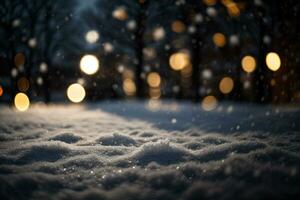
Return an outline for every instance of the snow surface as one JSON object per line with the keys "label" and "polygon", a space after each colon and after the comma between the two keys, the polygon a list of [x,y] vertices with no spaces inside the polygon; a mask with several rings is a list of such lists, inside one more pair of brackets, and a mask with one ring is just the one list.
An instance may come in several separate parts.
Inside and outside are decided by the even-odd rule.
{"label": "snow surface", "polygon": [[300,122],[300,109],[296,107],[221,103],[215,111],[206,112],[201,109],[200,105],[165,101],[153,107],[146,102],[104,102],[96,104],[76,105],[34,105],[27,112],[21,113],[0,105],[0,199],[167,199],[297,199],[300,195]]}

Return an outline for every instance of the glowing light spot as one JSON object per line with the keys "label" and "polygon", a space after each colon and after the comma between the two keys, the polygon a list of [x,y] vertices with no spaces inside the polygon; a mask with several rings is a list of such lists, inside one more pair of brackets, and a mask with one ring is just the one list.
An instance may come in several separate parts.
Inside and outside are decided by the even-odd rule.
{"label": "glowing light spot", "polygon": [[159,74],[155,72],[152,72],[148,74],[147,78],[147,82],[149,86],[155,88],[155,87],[159,87],[161,82],[161,78]]}
{"label": "glowing light spot", "polygon": [[163,28],[161,27],[156,28],[153,32],[153,39],[157,41],[163,39],[165,36],[165,32]]}
{"label": "glowing light spot", "polygon": [[22,93],[19,93],[15,96],[14,101],[15,106],[19,111],[23,111],[22,112],[27,110],[29,107],[30,103],[29,99],[26,94]]}
{"label": "glowing light spot", "polygon": [[23,92],[26,92],[29,88],[30,85],[28,79],[25,77],[23,77],[19,79],[17,83],[18,89]]}
{"label": "glowing light spot", "polygon": [[184,32],[186,27],[185,26],[185,25],[182,21],[178,20],[177,20],[173,22],[171,27],[173,32],[180,33]]}
{"label": "glowing light spot", "polygon": [[128,15],[126,9],[124,7],[120,7],[116,9],[115,9],[112,14],[112,16],[116,19],[123,21],[127,19],[128,17]]}
{"label": "glowing light spot", "polygon": [[153,99],[159,99],[161,95],[161,89],[159,88],[150,88],[149,93],[150,98]]}
{"label": "glowing light spot", "polygon": [[99,61],[96,56],[92,55],[86,55],[82,57],[80,63],[80,69],[85,73],[89,75],[95,74],[98,71],[99,67]]}
{"label": "glowing light spot", "polygon": [[215,33],[213,36],[213,40],[214,44],[218,47],[224,47],[226,44],[226,36],[225,38],[224,34],[220,33]]}
{"label": "glowing light spot", "polygon": [[15,56],[14,60],[15,66],[19,67],[24,65],[25,61],[25,57],[23,53],[17,53]]}
{"label": "glowing light spot", "polygon": [[203,99],[201,104],[202,108],[206,111],[210,111],[214,110],[217,106],[217,100],[215,96],[210,95],[208,96],[207,96]]}
{"label": "glowing light spot", "polygon": [[175,53],[171,55],[169,59],[169,63],[172,69],[175,70],[181,70],[186,67],[186,66],[190,64],[189,55],[185,53],[179,52],[177,53]]}
{"label": "glowing light spot", "polygon": [[227,94],[231,92],[233,90],[234,86],[234,80],[233,82],[232,78],[228,77],[224,77],[224,79],[223,77],[219,84],[219,88],[220,90],[223,94]]}
{"label": "glowing light spot", "polygon": [[1,85],[0,86],[0,98],[3,94],[3,89]]}
{"label": "glowing light spot", "polygon": [[249,73],[253,72],[256,68],[256,61],[254,57],[248,55],[244,57],[243,56],[242,62],[241,62],[243,70],[248,73]]}
{"label": "glowing light spot", "polygon": [[44,62],[43,61],[40,65],[40,72],[44,73],[47,72],[48,68],[48,65]]}
{"label": "glowing light spot", "polygon": [[123,83],[123,89],[124,91],[127,96],[131,96],[135,95],[136,91],[136,87],[135,83],[132,79],[128,78],[124,80]]}
{"label": "glowing light spot", "polygon": [[93,43],[97,42],[99,38],[99,36],[98,32],[94,30],[91,30],[87,32],[85,36],[85,38],[87,42],[92,44]]}
{"label": "glowing light spot", "polygon": [[273,71],[277,71],[280,67],[281,66],[281,62],[280,58],[278,54],[274,52],[271,52],[267,54],[266,59],[266,63],[268,68]]}
{"label": "glowing light spot", "polygon": [[29,47],[34,48],[36,47],[37,43],[36,39],[34,38],[32,38],[28,40],[28,43]]}
{"label": "glowing light spot", "polygon": [[103,45],[104,49],[105,52],[110,53],[114,50],[114,46],[110,43],[106,42],[108,43],[104,43]]}
{"label": "glowing light spot", "polygon": [[211,6],[216,4],[216,0],[203,0],[203,1],[207,6]]}
{"label": "glowing light spot", "polygon": [[81,102],[85,97],[86,93],[85,90],[82,85],[81,85],[77,83],[73,83],[75,84],[71,84],[68,88],[67,91],[67,95],[68,99],[72,102],[77,103]]}

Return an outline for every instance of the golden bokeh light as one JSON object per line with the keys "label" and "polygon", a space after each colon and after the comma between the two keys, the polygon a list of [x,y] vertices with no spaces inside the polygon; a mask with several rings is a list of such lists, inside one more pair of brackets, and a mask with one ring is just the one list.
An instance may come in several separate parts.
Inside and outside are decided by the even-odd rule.
{"label": "golden bokeh light", "polygon": [[180,33],[184,32],[186,28],[184,23],[183,22],[179,20],[175,20],[174,23],[173,21],[171,27],[173,32]]}
{"label": "golden bokeh light", "polygon": [[277,71],[280,68],[281,64],[281,60],[278,54],[274,52],[271,52],[267,54],[266,59],[266,63],[268,68],[273,71]]}
{"label": "golden bokeh light", "polygon": [[190,62],[189,55],[187,53],[179,52],[177,53],[175,53],[171,55],[169,59],[169,63],[172,69],[175,70],[181,70],[186,67],[186,66],[190,64]]}
{"label": "golden bokeh light", "polygon": [[68,88],[67,91],[67,95],[68,99],[72,102],[77,103],[81,102],[85,97],[86,93],[85,90],[82,85],[81,85],[77,83],[73,83],[75,84],[71,84]]}
{"label": "golden bokeh light", "polygon": [[99,38],[99,33],[95,30],[91,30],[86,33],[85,38],[87,42],[92,44],[93,43],[97,42]]}
{"label": "golden bokeh light", "polygon": [[29,108],[30,102],[28,96],[24,93],[19,93],[15,96],[14,100],[14,104],[17,109],[17,110],[22,111],[22,112],[27,110]]}
{"label": "golden bokeh light", "polygon": [[203,3],[207,5],[208,6],[212,6],[216,4],[217,0],[203,0]]}
{"label": "golden bokeh light", "polygon": [[21,77],[17,82],[18,89],[23,92],[25,92],[29,89],[30,85],[28,79],[25,77]]}
{"label": "golden bokeh light", "polygon": [[219,89],[223,94],[227,94],[229,93],[233,90],[234,86],[234,82],[232,78],[228,77],[223,77],[225,78],[222,78],[219,84]]}
{"label": "golden bokeh light", "polygon": [[213,36],[213,40],[214,44],[218,47],[224,47],[226,44],[226,38],[224,34],[220,33],[215,33]]}
{"label": "golden bokeh light", "polygon": [[85,55],[81,58],[80,63],[80,69],[85,73],[89,75],[95,74],[98,71],[99,67],[99,61],[97,57],[93,55]]}
{"label": "golden bokeh light", "polygon": [[205,96],[207,97],[203,98],[201,105],[203,110],[207,111],[211,111],[215,109],[217,106],[218,102],[215,96],[209,95],[210,96]]}
{"label": "golden bokeh light", "polygon": [[0,98],[2,96],[4,91],[3,90],[2,86],[0,84]]}
{"label": "golden bokeh light", "polygon": [[25,57],[23,53],[17,53],[15,56],[14,60],[15,66],[19,67],[23,65],[24,65],[25,61]]}
{"label": "golden bokeh light", "polygon": [[160,75],[156,72],[152,72],[148,74],[147,78],[147,82],[149,86],[153,88],[158,87],[159,87],[161,83],[161,79]]}
{"label": "golden bokeh light", "polygon": [[136,86],[134,81],[130,78],[126,78],[123,82],[123,90],[127,96],[131,96],[135,95],[136,91]]}
{"label": "golden bokeh light", "polygon": [[159,88],[150,88],[149,93],[150,98],[153,99],[159,99],[161,96],[161,89]]}
{"label": "golden bokeh light", "polygon": [[245,56],[244,56],[241,63],[242,65],[243,70],[248,73],[249,73],[253,72],[256,68],[256,62],[255,58],[249,55]]}
{"label": "golden bokeh light", "polygon": [[126,9],[123,7],[118,7],[120,8],[115,9],[112,14],[112,16],[116,19],[123,21],[127,19],[128,19],[128,15]]}

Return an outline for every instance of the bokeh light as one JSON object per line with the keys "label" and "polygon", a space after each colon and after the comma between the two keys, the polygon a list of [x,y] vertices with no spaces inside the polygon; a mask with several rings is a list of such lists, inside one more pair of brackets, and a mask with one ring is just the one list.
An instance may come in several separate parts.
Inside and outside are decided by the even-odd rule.
{"label": "bokeh light", "polygon": [[211,111],[215,109],[217,106],[218,102],[215,96],[211,95],[204,97],[201,104],[203,110],[207,111]]}
{"label": "bokeh light", "polygon": [[23,92],[25,92],[29,89],[30,85],[28,79],[26,77],[22,77],[18,80],[17,85],[19,90]]}
{"label": "bokeh light", "polygon": [[0,98],[2,96],[4,92],[2,86],[0,84]]}
{"label": "bokeh light", "polygon": [[99,33],[95,30],[91,30],[86,33],[85,38],[87,42],[92,44],[93,43],[97,42],[99,38]]}
{"label": "bokeh light", "polygon": [[156,28],[155,29],[153,32],[153,39],[157,41],[163,39],[165,36],[165,32],[164,28],[160,27]]}
{"label": "bokeh light", "polygon": [[159,87],[161,82],[161,78],[159,74],[156,72],[152,72],[148,74],[147,78],[147,82],[149,86],[155,88],[155,87]]}
{"label": "bokeh light", "polygon": [[68,88],[67,91],[67,95],[68,99],[72,102],[77,103],[81,102],[85,97],[86,93],[85,90],[82,85],[81,85],[77,83],[73,83],[75,84],[71,84]]}
{"label": "bokeh light", "polygon": [[150,88],[149,93],[150,98],[153,99],[159,99],[161,96],[161,89],[159,88]]}
{"label": "bokeh light", "polygon": [[280,58],[278,54],[274,52],[271,52],[267,54],[266,59],[266,63],[268,68],[273,71],[277,71],[280,67],[281,66],[281,62]]}
{"label": "bokeh light", "polygon": [[123,7],[118,7],[120,8],[115,9],[112,14],[112,16],[116,19],[123,21],[127,19],[128,19],[128,15],[126,9]]}
{"label": "bokeh light", "polygon": [[242,65],[243,70],[248,73],[249,73],[253,72],[256,68],[256,62],[255,58],[249,55],[245,56],[244,56],[241,63]]}
{"label": "bokeh light", "polygon": [[179,52],[177,53],[175,53],[170,56],[169,63],[172,69],[175,70],[181,70],[185,67],[190,64],[189,55],[187,53]]}
{"label": "bokeh light", "polygon": [[130,78],[126,78],[123,82],[123,90],[127,96],[131,96],[135,95],[136,91],[136,86],[134,81]]}
{"label": "bokeh light", "polygon": [[215,33],[213,36],[213,40],[214,44],[218,47],[224,47],[226,44],[226,38],[224,34],[220,33]]}
{"label": "bokeh light", "polygon": [[85,73],[89,75],[95,74],[98,71],[99,67],[99,61],[96,56],[92,55],[86,55],[82,57],[80,63],[80,69]]}
{"label": "bokeh light", "polygon": [[228,77],[223,77],[225,78],[222,78],[219,84],[219,89],[223,94],[227,94],[229,93],[233,90],[234,86],[234,82],[232,78]]}
{"label": "bokeh light", "polygon": [[183,22],[179,20],[174,20],[176,21],[172,22],[172,26],[171,27],[173,32],[180,33],[184,32],[186,28],[184,23]]}
{"label": "bokeh light", "polygon": [[17,53],[15,56],[14,60],[15,66],[19,67],[23,65],[24,65],[25,61],[25,57],[23,53]]}
{"label": "bokeh light", "polygon": [[27,110],[29,108],[30,102],[29,98],[28,97],[25,93],[19,93],[15,96],[14,100],[14,104],[17,109],[17,110],[22,111],[22,112]]}

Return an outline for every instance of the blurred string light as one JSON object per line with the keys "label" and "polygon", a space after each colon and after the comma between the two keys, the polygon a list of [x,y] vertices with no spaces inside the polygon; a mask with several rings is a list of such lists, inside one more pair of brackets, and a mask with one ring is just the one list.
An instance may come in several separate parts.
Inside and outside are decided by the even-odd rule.
{"label": "blurred string light", "polygon": [[0,97],[3,95],[4,91],[1,85],[0,86]]}
{"label": "blurred string light", "polygon": [[128,15],[126,10],[125,7],[119,7],[117,8],[113,11],[112,16],[116,19],[123,21],[127,19],[128,19]]}
{"label": "blurred string light", "polygon": [[82,57],[80,61],[80,69],[85,73],[89,75],[95,74],[98,71],[99,67],[99,61],[96,56],[92,55],[86,55]]}
{"label": "blurred string light", "polygon": [[37,43],[36,39],[34,38],[30,38],[28,41],[28,43],[29,47],[34,48],[36,47]]}
{"label": "blurred string light", "polygon": [[134,81],[132,81],[134,80],[130,78],[126,78],[125,80],[124,78],[123,85],[123,90],[127,96],[131,96],[135,95],[136,91],[136,86]]}
{"label": "blurred string light", "polygon": [[71,84],[67,89],[67,95],[68,99],[72,102],[77,103],[81,102],[85,97],[86,93],[84,88],[83,87],[83,86],[78,83],[73,83],[75,84]]}
{"label": "blurred string light", "polygon": [[245,56],[244,56],[241,62],[243,70],[248,73],[249,73],[253,72],[256,68],[256,62],[255,58],[249,55]]}
{"label": "blurred string light", "polygon": [[224,34],[220,33],[215,33],[213,36],[213,40],[214,44],[218,47],[224,47],[226,44],[226,38]]}
{"label": "blurred string light", "polygon": [[238,4],[233,1],[234,0],[223,0],[221,1],[222,3],[227,9],[228,14],[232,17],[238,17],[240,14],[240,10]]}
{"label": "blurred string light", "polygon": [[161,96],[161,89],[159,87],[155,88],[153,88],[151,87],[149,91],[149,95],[151,99],[159,99]]}
{"label": "blurred string light", "polygon": [[160,75],[156,72],[152,72],[148,74],[147,78],[147,82],[150,87],[154,88],[159,87],[161,83],[161,79]]}
{"label": "blurred string light", "polygon": [[19,67],[24,65],[25,63],[25,57],[23,53],[17,53],[14,58],[14,60],[15,66]]}
{"label": "blurred string light", "polygon": [[30,85],[28,79],[25,77],[21,77],[17,82],[17,86],[20,91],[25,92],[29,89]]}
{"label": "blurred string light", "polygon": [[280,67],[281,66],[281,62],[280,58],[278,54],[274,52],[271,52],[267,54],[266,59],[266,63],[268,68],[273,71],[277,71]]}
{"label": "blurred string light", "polygon": [[190,59],[188,54],[187,53],[179,52],[177,53],[175,53],[171,55],[169,59],[169,63],[172,69],[175,70],[181,70],[186,67],[186,66],[190,64]]}
{"label": "blurred string light", "polygon": [[204,97],[201,103],[202,109],[206,111],[210,111],[214,110],[217,106],[218,102],[215,96],[211,95],[207,95],[209,96]]}
{"label": "blurred string light", "polygon": [[114,49],[113,45],[111,43],[107,42],[103,44],[104,51],[107,53],[111,53]]}
{"label": "blurred string light", "polygon": [[92,44],[98,41],[99,37],[99,33],[95,30],[91,30],[87,32],[85,36],[85,38],[87,42]]}
{"label": "blurred string light", "polygon": [[40,72],[44,73],[47,72],[48,68],[48,65],[44,62],[43,61],[40,65],[40,70],[39,68]]}
{"label": "blurred string light", "polygon": [[165,32],[164,28],[160,27],[158,27],[154,29],[153,34],[153,39],[156,41],[163,39],[165,36]]}
{"label": "blurred string light", "polygon": [[179,20],[176,20],[172,22],[171,28],[173,32],[180,33],[184,32],[186,28],[184,23],[183,22]]}
{"label": "blurred string light", "polygon": [[234,86],[234,82],[232,78],[228,77],[223,77],[225,78],[222,78],[219,84],[219,90],[224,94],[228,94],[233,90]]}
{"label": "blurred string light", "polygon": [[217,0],[203,0],[203,3],[207,5],[208,6],[212,6],[216,4]]}
{"label": "blurred string light", "polygon": [[27,110],[29,108],[30,102],[28,96],[24,93],[19,93],[15,96],[14,100],[14,104],[17,109],[17,110],[22,111],[22,112]]}

